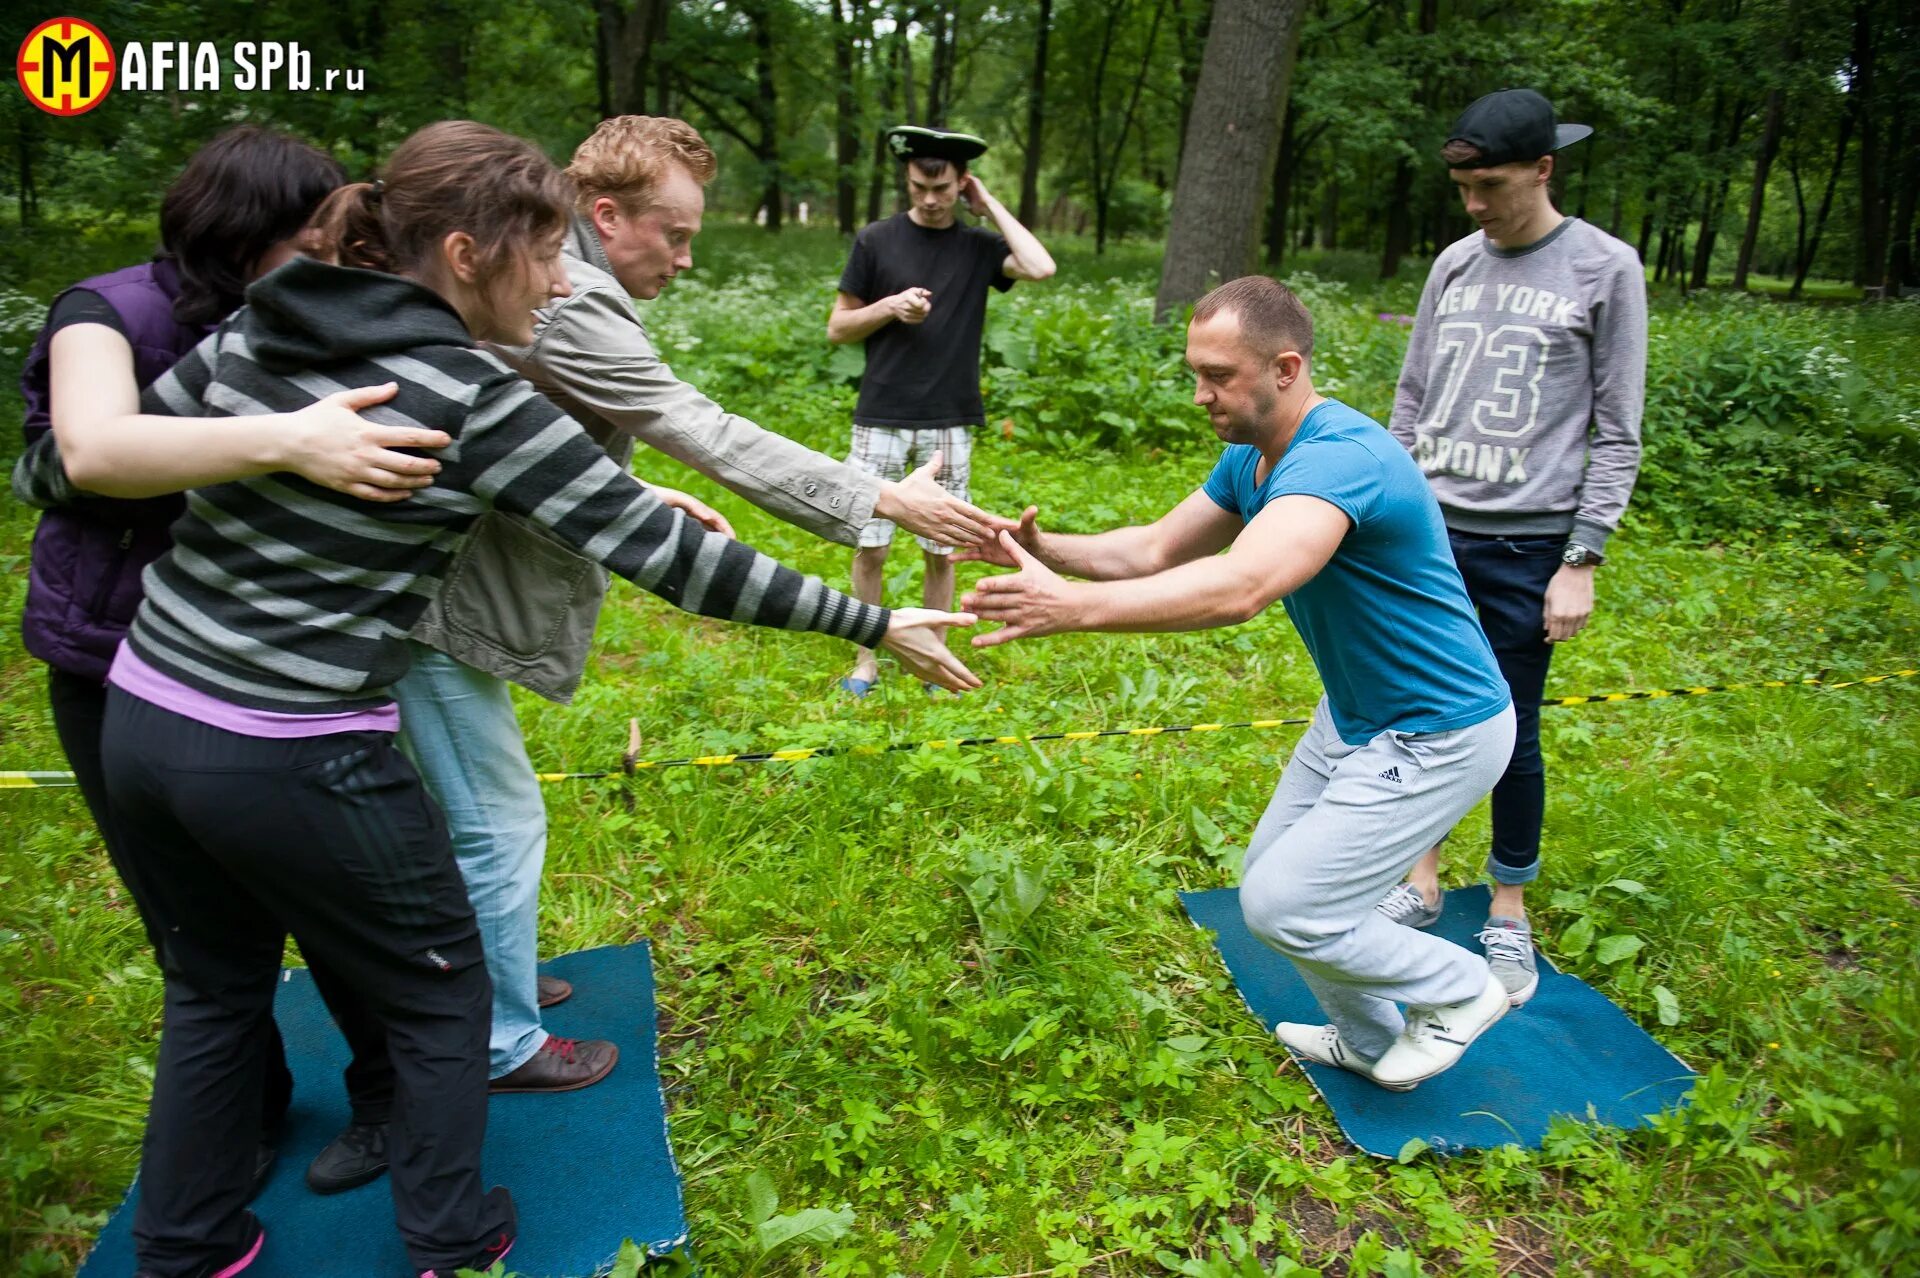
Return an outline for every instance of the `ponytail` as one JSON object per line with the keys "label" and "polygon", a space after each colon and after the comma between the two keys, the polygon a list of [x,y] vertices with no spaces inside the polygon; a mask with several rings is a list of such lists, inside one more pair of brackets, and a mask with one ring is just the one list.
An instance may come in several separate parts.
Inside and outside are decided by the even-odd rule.
{"label": "ponytail", "polygon": [[396,273],[412,271],[427,263],[447,235],[460,230],[473,238],[483,275],[498,272],[567,223],[574,194],[573,185],[534,144],[473,121],[443,121],[418,129],[396,148],[377,181],[350,184],[334,192],[315,219],[326,245],[340,265]]}
{"label": "ponytail", "polygon": [[379,182],[357,182],[340,187],[331,194],[315,215],[314,224],[319,231],[323,252],[340,265],[393,273],[398,268],[387,242]]}

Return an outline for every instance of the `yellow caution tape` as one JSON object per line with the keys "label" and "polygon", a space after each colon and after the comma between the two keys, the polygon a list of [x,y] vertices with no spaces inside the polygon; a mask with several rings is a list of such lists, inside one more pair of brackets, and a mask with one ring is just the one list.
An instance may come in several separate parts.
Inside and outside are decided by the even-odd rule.
{"label": "yellow caution tape", "polygon": [[[708,767],[771,762],[790,762],[849,755],[879,755],[921,750],[1033,744],[1054,741],[1079,741],[1116,737],[1151,737],[1166,734],[1219,732],[1234,729],[1260,730],[1309,724],[1310,717],[1287,717],[1220,723],[1065,731],[1016,736],[1000,735],[869,745],[828,746],[733,753],[633,762],[618,769],[604,771],[536,773],[542,783],[605,779],[644,771],[680,767]],[[1920,675],[1920,669],[1911,668],[1845,681],[1828,681],[1818,678],[1760,681],[1545,698],[1542,708],[1563,708],[1594,704],[1694,696],[1759,689],[1809,686],[1834,689],[1871,685]],[[72,787],[75,783],[72,772],[0,772],[0,788]]]}

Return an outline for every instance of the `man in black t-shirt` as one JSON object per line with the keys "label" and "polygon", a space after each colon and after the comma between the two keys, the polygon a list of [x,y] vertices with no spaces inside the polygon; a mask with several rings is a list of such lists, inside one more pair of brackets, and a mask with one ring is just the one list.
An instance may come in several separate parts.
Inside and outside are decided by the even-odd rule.
{"label": "man in black t-shirt", "polygon": [[[855,411],[850,463],[892,481],[937,456],[945,465],[935,469],[944,488],[967,501],[972,429],[985,423],[978,370],[988,288],[1007,290],[1015,279],[1042,280],[1056,269],[1044,246],[965,167],[986,149],[983,140],[966,135],[901,125],[886,136],[891,152],[908,166],[909,211],[869,225],[857,235],[827,327],[831,343],[865,342],[866,363]],[[865,602],[881,603],[886,559],[894,531],[892,521],[870,520],[858,539],[852,574],[853,593]],[[925,559],[923,598],[927,606],[950,610],[954,591],[953,548],[918,537]],[[879,678],[875,652],[862,648],[854,670],[840,685],[855,696],[864,696]],[[973,213],[989,217],[997,230],[958,224],[954,206],[963,197]]]}

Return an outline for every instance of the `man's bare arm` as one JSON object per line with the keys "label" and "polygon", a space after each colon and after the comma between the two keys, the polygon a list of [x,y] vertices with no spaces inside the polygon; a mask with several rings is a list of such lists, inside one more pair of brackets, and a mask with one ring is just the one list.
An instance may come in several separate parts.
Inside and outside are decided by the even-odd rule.
{"label": "man's bare arm", "polygon": [[961,192],[976,213],[983,213],[990,218],[996,229],[1008,242],[1009,252],[1002,265],[1002,273],[1015,280],[1037,281],[1049,278],[1057,272],[1055,262],[1036,236],[990,193],[974,174],[969,174]]}
{"label": "man's bare arm", "polygon": [[1002,544],[1020,564],[1020,572],[981,580],[962,605],[985,621],[1001,621],[1002,629],[974,637],[974,646],[987,647],[1017,639],[1070,631],[1182,631],[1240,624],[1304,585],[1327,564],[1351,525],[1347,516],[1332,504],[1311,496],[1295,495],[1276,499],[1244,529],[1227,554],[1193,560],[1145,577],[1103,582],[1067,582],[1002,533]]}
{"label": "man's bare arm", "polygon": [[828,318],[828,341],[837,345],[863,341],[891,321],[917,325],[925,320],[931,309],[931,295],[926,289],[915,287],[870,303],[843,291],[837,292],[835,305]]}
{"label": "man's bare arm", "polygon": [[[1037,507],[1029,507],[1018,524],[1002,525],[1027,552],[1057,573],[1093,580],[1113,580],[1145,576],[1199,558],[1214,555],[1231,543],[1243,527],[1241,519],[1220,507],[1201,490],[1197,490],[1153,524],[1124,527],[1097,534],[1083,535],[1044,532],[1037,526]],[[1020,566],[996,540],[990,540],[955,557],[960,561],[980,561],[1011,568]]]}

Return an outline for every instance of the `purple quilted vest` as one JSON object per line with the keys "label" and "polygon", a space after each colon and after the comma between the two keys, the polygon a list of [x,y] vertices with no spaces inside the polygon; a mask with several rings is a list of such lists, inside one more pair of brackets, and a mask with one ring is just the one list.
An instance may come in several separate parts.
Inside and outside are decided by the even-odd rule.
{"label": "purple quilted vest", "polygon": [[[69,506],[43,513],[35,533],[22,629],[26,650],[59,670],[104,681],[114,653],[142,598],[141,572],[171,546],[170,526],[184,509],[184,497],[172,495],[136,501],[87,497]],[[172,306],[179,289],[178,271],[170,261],[157,260],[88,279],[74,286],[97,292],[118,314],[132,348],[138,385],[144,389],[197,344],[213,327],[184,325],[173,319]],[[50,428],[50,335],[43,330],[30,352],[20,382],[26,406],[24,430],[28,444]]]}

